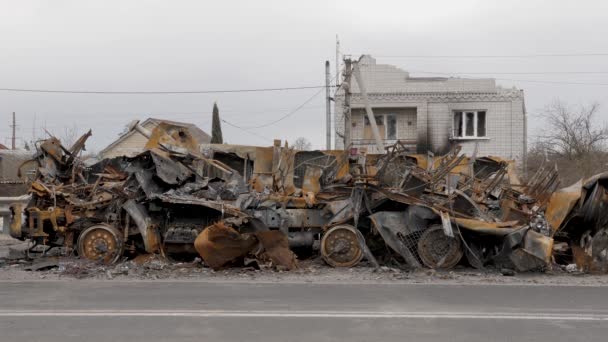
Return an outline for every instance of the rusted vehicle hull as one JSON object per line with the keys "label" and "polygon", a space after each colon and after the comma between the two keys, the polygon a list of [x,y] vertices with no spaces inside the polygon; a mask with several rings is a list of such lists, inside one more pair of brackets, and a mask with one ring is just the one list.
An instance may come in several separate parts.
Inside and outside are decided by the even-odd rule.
{"label": "rusted vehicle hull", "polygon": [[[90,132],[68,149],[53,137],[39,144],[35,160],[39,170],[28,188],[32,198],[28,206],[14,204],[11,233],[14,237],[32,239],[40,244],[74,250],[82,257],[112,263],[127,254],[154,253],[163,255],[197,253],[212,267],[219,269],[251,257],[289,270],[297,267],[292,249],[316,250],[330,266],[353,267],[363,259],[374,265],[395,257],[407,267],[450,268],[461,262],[480,268],[491,264],[523,271],[546,269],[556,261],[556,249],[563,255],[564,243],[570,256],[560,262],[577,262],[581,268],[601,270],[607,258],[603,244],[607,219],[603,209],[607,202],[605,176],[601,175],[564,190],[556,191],[559,185],[556,169],[542,167],[526,184],[517,179],[513,163],[492,157],[466,157],[456,148],[443,157],[410,154],[398,142],[382,155],[352,154],[348,151],[297,151],[279,143],[269,147],[221,145],[196,146],[183,128],[164,123],[150,133],[135,123],[133,127],[149,137],[145,152],[131,158],[121,157],[105,160],[86,168],[78,157]],[[588,224],[587,233],[576,226],[577,221]]]}

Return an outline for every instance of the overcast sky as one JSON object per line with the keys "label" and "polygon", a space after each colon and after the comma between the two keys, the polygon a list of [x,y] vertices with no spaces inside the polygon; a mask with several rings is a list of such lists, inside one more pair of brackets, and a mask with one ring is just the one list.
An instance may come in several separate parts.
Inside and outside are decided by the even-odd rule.
{"label": "overcast sky", "polygon": [[[557,98],[576,104],[594,101],[601,103],[601,120],[608,120],[608,56],[468,58],[447,58],[389,57],[418,55],[451,56],[590,54],[607,54],[608,1],[489,1],[403,1],[339,1],[317,0],[295,1],[131,1],[55,1],[0,0],[0,88],[112,91],[181,91],[315,86],[324,84],[324,62],[329,59],[334,67],[336,33],[340,37],[342,53],[358,56],[363,53],[377,56],[377,62],[393,64],[411,72],[412,76],[429,76],[421,72],[472,73],[471,77],[496,77],[500,86],[524,88],[531,121],[530,135],[534,136],[541,125],[537,115],[546,104]],[[93,129],[88,148],[98,151],[114,140],[131,119],[153,117],[192,122],[210,132],[212,102],[217,100],[222,118],[243,128],[272,122],[301,105],[319,90],[306,89],[280,92],[177,95],[101,95],[20,93],[0,91],[0,143],[10,144],[10,114],[17,112],[19,138],[27,140],[43,136],[42,127],[61,136],[65,127],[77,126],[80,130]],[[322,92],[295,114],[275,125],[245,131],[223,124],[224,138],[228,143],[270,145],[273,138],[294,140],[300,136],[307,137],[317,149],[324,146],[324,97]],[[579,74],[554,72],[587,72]]]}

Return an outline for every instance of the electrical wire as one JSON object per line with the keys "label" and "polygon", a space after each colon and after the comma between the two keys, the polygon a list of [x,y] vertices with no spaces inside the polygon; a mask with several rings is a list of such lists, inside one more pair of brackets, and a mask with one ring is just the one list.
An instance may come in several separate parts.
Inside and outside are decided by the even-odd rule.
{"label": "electrical wire", "polygon": [[555,54],[533,54],[511,55],[373,55],[373,57],[378,58],[527,58],[550,57],[597,57],[608,56],[608,53],[557,53]]}
{"label": "electrical wire", "polygon": [[234,124],[224,119],[220,119],[221,121],[230,126],[238,129],[257,137],[262,139],[265,141],[271,141],[274,140],[264,136],[263,136],[254,132],[252,132],[247,129]]}
{"label": "electrical wire", "polygon": [[[43,117],[47,116],[76,116],[99,117],[103,117],[103,124],[113,125],[118,121],[124,122],[126,119],[131,117],[136,118],[141,117],[164,118],[173,120],[211,117],[211,110],[204,110],[185,112],[175,112],[171,111],[157,112],[149,112],[145,111],[117,112],[57,112],[42,112]],[[234,118],[242,117],[242,115],[235,115],[234,113],[251,115],[253,114],[281,113],[291,108],[278,108],[273,108],[261,109],[252,111],[245,109],[234,109],[230,110],[220,109],[221,113],[223,117]],[[313,105],[304,107],[308,109],[317,108],[325,108],[325,105]],[[46,126],[59,126],[64,127],[64,123],[55,123]],[[228,113],[231,115],[224,115]]]}
{"label": "electrical wire", "polygon": [[302,90],[309,89],[316,89],[320,88],[323,89],[327,86],[305,86],[291,87],[269,88],[236,89],[228,90],[197,90],[175,91],[99,91],[77,90],[60,90],[38,89],[12,88],[0,88],[0,91],[11,92],[45,93],[76,94],[112,95],[169,95],[192,94],[206,94],[229,93],[263,92],[276,91]]}
{"label": "electrical wire", "polygon": [[262,125],[253,126],[249,127],[242,127],[238,125],[232,123],[224,119],[220,120],[228,125],[241,130],[248,133],[265,140],[266,141],[273,140],[258,134],[249,130],[256,129],[270,126],[275,124],[291,116],[297,112],[305,106],[323,91],[325,87],[324,87],[310,97],[300,105],[285,115],[277,119]]}
{"label": "electrical wire", "polygon": [[576,85],[580,85],[599,86],[608,86],[608,83],[592,83],[584,82],[554,81],[531,80],[511,79],[501,78],[497,78],[495,79],[504,81],[523,82],[535,83],[552,84],[557,84]]}
{"label": "electrical wire", "polygon": [[[322,92],[325,88],[324,86],[322,89],[321,89],[310,97],[300,105],[293,110],[289,112],[283,116],[277,119],[272,121],[265,124],[254,126],[245,127],[245,129],[256,129],[270,126],[275,124],[291,116],[296,113],[304,107]],[[335,78],[337,76],[335,76],[328,82],[331,84]]]}
{"label": "electrical wire", "polygon": [[296,113],[317,96],[326,89],[320,89],[319,91],[314,94],[303,103],[299,106],[294,109],[281,117],[277,119],[267,123],[261,125],[245,127],[245,129],[255,129],[267,127],[275,124],[291,116]]}
{"label": "electrical wire", "polygon": [[494,75],[498,74],[505,75],[539,75],[562,74],[608,74],[608,71],[559,71],[537,72],[434,72],[413,70],[409,70],[409,72],[413,72],[429,74],[434,74],[443,75],[454,74],[463,75],[461,74],[472,75],[474,74],[479,75]]}
{"label": "electrical wire", "polygon": [[[526,82],[535,83],[554,84],[577,85],[602,86],[608,86],[608,83],[583,82],[567,81],[558,81],[538,80],[522,79],[500,78],[493,78],[497,80],[519,82]],[[446,77],[466,77],[469,73],[449,73],[437,72],[415,71],[409,71],[411,72],[424,73],[429,74],[440,75]],[[394,74],[394,72],[388,71],[373,71],[372,74]],[[495,74],[527,74],[525,73],[507,73],[509,72],[502,73],[498,72]],[[597,74],[604,73],[608,73],[608,72],[592,72]],[[585,73],[583,72],[571,72],[572,74],[579,73]],[[492,75],[492,73],[487,73],[487,75]],[[478,78],[469,78],[472,79],[480,79]],[[416,80],[416,77],[411,78]],[[476,74],[482,74],[481,72]],[[537,74],[541,74],[540,72]]]}

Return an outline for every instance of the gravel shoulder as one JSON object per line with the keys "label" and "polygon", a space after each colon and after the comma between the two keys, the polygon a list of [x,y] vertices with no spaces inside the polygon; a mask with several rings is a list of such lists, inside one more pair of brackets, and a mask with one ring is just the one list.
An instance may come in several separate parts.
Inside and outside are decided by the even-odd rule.
{"label": "gravel shoulder", "polygon": [[14,256],[15,252],[22,251],[28,247],[27,243],[0,236],[0,281],[35,281],[78,280],[113,281],[182,281],[217,282],[326,283],[371,283],[438,284],[490,284],[594,286],[608,286],[608,275],[595,275],[572,273],[559,269],[542,273],[516,273],[511,276],[505,276],[499,270],[491,268],[480,270],[458,266],[452,270],[446,271],[425,269],[415,270],[407,270],[389,267],[382,267],[377,270],[365,263],[353,268],[330,268],[319,258],[299,261],[299,269],[292,271],[281,271],[267,267],[235,267],[217,271],[204,266],[198,258],[192,262],[170,262],[151,256],[145,256],[110,266],[106,266],[71,258],[55,256],[26,260]]}

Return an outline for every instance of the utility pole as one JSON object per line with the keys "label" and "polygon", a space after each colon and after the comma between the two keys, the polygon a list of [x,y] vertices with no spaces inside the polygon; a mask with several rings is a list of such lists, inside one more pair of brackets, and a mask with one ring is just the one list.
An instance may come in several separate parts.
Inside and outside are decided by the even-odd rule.
{"label": "utility pole", "polygon": [[352,141],[351,136],[352,123],[351,122],[351,95],[352,97],[351,88],[352,64],[351,58],[344,58],[344,78],[343,82],[341,86],[344,90],[343,117],[344,115],[344,138],[343,136],[345,150],[350,149]]}
{"label": "utility pole", "polygon": [[16,123],[15,112],[13,112],[12,115],[12,126],[11,124],[12,130],[12,150],[15,150],[16,148]]}
{"label": "utility pole", "polygon": [[326,87],[326,150],[331,150],[331,105],[330,82],[330,62],[326,61],[325,65]]}
{"label": "utility pole", "polygon": [[34,113],[32,128],[32,137],[31,141],[32,143],[36,141],[36,113]]}
{"label": "utility pole", "polygon": [[340,71],[340,44],[338,35],[336,35],[336,48],[335,63],[336,73],[335,78],[336,88],[336,92],[338,91],[338,87],[340,80],[341,76]]}

